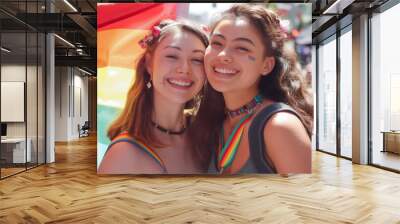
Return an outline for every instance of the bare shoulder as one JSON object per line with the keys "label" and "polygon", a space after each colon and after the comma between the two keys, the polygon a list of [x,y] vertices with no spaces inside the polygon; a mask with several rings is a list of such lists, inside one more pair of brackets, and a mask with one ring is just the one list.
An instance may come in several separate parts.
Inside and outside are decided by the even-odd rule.
{"label": "bare shoulder", "polygon": [[121,141],[113,144],[107,151],[104,156],[102,161],[98,169],[98,173],[103,174],[151,174],[162,173],[162,169],[159,164],[142,149],[129,142],[125,141]]}
{"label": "bare shoulder", "polygon": [[265,128],[264,131],[265,134],[270,134],[274,135],[281,134],[292,134],[304,136],[308,138],[308,136],[305,128],[303,124],[299,118],[295,115],[293,113],[287,112],[279,112],[275,114],[271,116],[271,117],[267,123]]}
{"label": "bare shoulder", "polygon": [[289,112],[279,112],[274,114],[267,123],[264,129],[264,138],[266,154],[270,157],[277,169],[278,173],[307,173],[311,172],[311,141],[303,124],[297,116]]}

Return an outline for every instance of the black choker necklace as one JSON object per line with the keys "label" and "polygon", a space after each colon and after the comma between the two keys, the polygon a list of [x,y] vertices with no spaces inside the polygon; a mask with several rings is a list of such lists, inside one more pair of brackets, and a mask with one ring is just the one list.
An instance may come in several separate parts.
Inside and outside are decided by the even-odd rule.
{"label": "black choker necklace", "polygon": [[234,117],[243,114],[252,113],[257,106],[257,105],[261,104],[263,100],[263,96],[260,94],[259,94],[255,96],[250,102],[243,106],[238,109],[234,110],[230,110],[226,109],[226,114],[230,116],[230,117]]}
{"label": "black choker necklace", "polygon": [[167,134],[174,135],[180,135],[184,133],[186,128],[185,125],[181,130],[177,131],[173,131],[163,127],[156,123],[152,121],[153,126],[157,128],[159,130]]}

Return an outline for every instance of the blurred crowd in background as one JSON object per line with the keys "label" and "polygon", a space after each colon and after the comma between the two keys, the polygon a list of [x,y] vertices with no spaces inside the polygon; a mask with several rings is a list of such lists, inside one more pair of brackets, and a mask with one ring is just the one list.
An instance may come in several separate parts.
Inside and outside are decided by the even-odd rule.
{"label": "blurred crowd in background", "polygon": [[[312,35],[312,31],[311,20],[312,22],[311,4],[305,3],[258,3],[260,4],[264,4],[266,8],[270,9],[276,13],[281,19],[281,25],[283,29],[287,34],[288,40],[285,47],[289,53],[297,54],[299,65],[311,89],[311,78],[312,67],[311,51]],[[231,7],[235,3],[188,3],[179,5],[177,9],[177,17],[185,18],[200,24],[210,24],[213,20],[213,18],[223,11]]]}

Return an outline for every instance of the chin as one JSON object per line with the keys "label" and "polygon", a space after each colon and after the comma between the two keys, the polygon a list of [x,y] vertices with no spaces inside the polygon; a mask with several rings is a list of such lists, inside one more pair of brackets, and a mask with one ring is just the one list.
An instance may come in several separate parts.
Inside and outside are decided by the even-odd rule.
{"label": "chin", "polygon": [[194,96],[188,95],[182,95],[172,94],[169,96],[169,100],[174,103],[180,104],[184,104],[188,102],[194,98]]}
{"label": "chin", "polygon": [[222,93],[225,92],[230,91],[231,89],[230,85],[228,85],[225,83],[223,83],[219,81],[213,80],[214,81],[209,80],[210,85],[214,88],[213,89],[217,91]]}

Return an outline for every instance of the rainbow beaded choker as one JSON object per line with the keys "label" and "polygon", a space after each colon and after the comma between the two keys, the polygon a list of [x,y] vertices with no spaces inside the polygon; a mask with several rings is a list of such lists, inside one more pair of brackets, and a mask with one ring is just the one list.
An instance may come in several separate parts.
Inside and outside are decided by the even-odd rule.
{"label": "rainbow beaded choker", "polygon": [[243,106],[238,109],[234,110],[230,111],[232,110],[225,109],[226,114],[231,117],[231,118],[239,115],[244,114],[252,113],[257,106],[257,105],[261,104],[263,100],[263,96],[260,94],[259,94],[255,96],[250,102]]}

